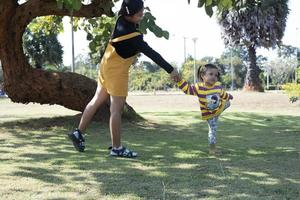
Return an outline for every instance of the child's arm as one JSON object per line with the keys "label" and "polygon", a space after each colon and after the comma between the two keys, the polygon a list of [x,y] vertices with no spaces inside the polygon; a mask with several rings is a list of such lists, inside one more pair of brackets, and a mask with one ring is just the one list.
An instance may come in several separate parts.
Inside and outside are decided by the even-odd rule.
{"label": "child's arm", "polygon": [[232,100],[233,98],[233,96],[225,91],[223,88],[221,91],[220,97],[225,100],[228,101],[228,100]]}
{"label": "child's arm", "polygon": [[190,84],[186,81],[182,79],[183,80],[181,80],[178,82],[177,83],[178,86],[185,94],[198,96],[198,92],[196,86],[197,85]]}

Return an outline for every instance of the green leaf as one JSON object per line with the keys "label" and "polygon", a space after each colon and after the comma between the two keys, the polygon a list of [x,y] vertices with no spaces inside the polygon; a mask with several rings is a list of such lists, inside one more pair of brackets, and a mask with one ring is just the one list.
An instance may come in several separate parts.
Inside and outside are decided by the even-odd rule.
{"label": "green leaf", "polygon": [[143,34],[146,34],[147,33],[146,28],[147,30],[147,19],[143,18],[144,19],[140,22],[139,29]]}
{"label": "green leaf", "polygon": [[211,4],[212,6],[212,0],[206,0],[206,7],[210,6]]}
{"label": "green leaf", "polygon": [[72,5],[73,3],[73,9],[75,10],[79,10],[81,8],[82,4],[81,5],[81,0],[73,0]]}
{"label": "green leaf", "polygon": [[232,8],[232,0],[221,0],[218,5],[219,6],[224,7],[222,8],[229,9],[231,6]]}
{"label": "green leaf", "polygon": [[205,10],[208,16],[209,14],[210,18],[213,14],[213,11],[212,6],[205,6]]}
{"label": "green leaf", "polygon": [[144,8],[145,10],[150,12],[151,11],[149,7],[146,7]]}
{"label": "green leaf", "polygon": [[198,6],[199,8],[203,6],[205,4],[206,0],[199,0],[198,2]]}
{"label": "green leaf", "polygon": [[163,36],[165,39],[169,39],[169,32],[167,31],[163,31]]}
{"label": "green leaf", "polygon": [[93,41],[93,35],[91,33],[87,33],[87,40],[91,41],[92,39]]}

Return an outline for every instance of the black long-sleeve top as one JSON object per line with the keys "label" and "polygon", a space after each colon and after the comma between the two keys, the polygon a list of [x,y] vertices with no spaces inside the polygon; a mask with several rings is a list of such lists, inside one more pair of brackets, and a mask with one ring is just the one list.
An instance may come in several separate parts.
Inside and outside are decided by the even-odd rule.
{"label": "black long-sleeve top", "polygon": [[[135,37],[125,40],[118,42],[113,42],[112,44],[116,50],[116,51],[121,57],[125,59],[133,56],[140,52],[144,54],[169,73],[171,73],[172,72],[174,68],[158,53],[154,50],[144,41],[143,36],[142,34]],[[113,34],[112,39],[135,32],[139,32],[135,24],[128,21],[123,17],[122,16],[118,18]]]}

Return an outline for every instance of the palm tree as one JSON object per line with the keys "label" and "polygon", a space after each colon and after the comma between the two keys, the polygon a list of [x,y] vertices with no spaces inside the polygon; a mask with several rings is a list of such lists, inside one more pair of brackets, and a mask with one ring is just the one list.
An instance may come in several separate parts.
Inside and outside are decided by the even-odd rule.
{"label": "palm tree", "polygon": [[234,8],[228,11],[222,11],[218,17],[218,21],[222,28],[222,36],[226,45],[241,45],[246,47],[248,51],[248,59],[249,63],[247,67],[247,72],[244,85],[244,89],[250,91],[263,91],[262,83],[259,77],[260,70],[256,62],[256,48],[259,47],[272,48],[280,44],[285,31],[287,16],[289,12],[289,9],[287,4],[288,0],[248,0],[247,3],[242,5],[244,7]]}

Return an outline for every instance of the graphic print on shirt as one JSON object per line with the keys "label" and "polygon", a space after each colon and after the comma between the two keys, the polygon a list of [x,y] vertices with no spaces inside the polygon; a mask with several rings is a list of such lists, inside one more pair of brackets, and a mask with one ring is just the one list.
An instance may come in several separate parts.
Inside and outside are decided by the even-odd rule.
{"label": "graphic print on shirt", "polygon": [[219,107],[220,103],[220,95],[218,94],[211,94],[206,96],[207,102],[207,106],[208,110],[214,110]]}

